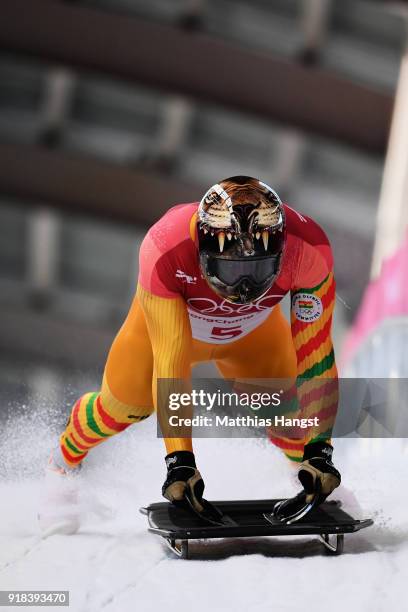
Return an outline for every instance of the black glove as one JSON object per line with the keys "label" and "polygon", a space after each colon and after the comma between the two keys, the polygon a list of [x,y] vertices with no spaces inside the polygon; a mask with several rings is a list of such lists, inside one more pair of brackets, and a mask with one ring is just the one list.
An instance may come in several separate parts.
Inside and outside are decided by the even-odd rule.
{"label": "black glove", "polygon": [[298,477],[303,487],[306,494],[306,502],[311,501],[318,490],[323,500],[341,483],[341,475],[332,462],[333,447],[328,442],[314,442],[307,444],[304,448],[304,453],[298,474]]}
{"label": "black glove", "polygon": [[200,513],[204,511],[202,497],[204,489],[204,483],[199,472],[196,467],[195,458],[193,453],[189,451],[177,451],[168,454],[165,458],[167,469],[167,477],[162,488],[162,495],[172,503],[182,502],[185,500],[185,496],[188,495],[190,502],[196,511]]}

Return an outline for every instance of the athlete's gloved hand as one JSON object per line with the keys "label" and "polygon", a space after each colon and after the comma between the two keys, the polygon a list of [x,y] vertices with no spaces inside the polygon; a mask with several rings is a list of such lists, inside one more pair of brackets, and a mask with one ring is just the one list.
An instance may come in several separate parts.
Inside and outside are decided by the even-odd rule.
{"label": "athlete's gloved hand", "polygon": [[314,442],[307,444],[304,448],[304,453],[298,474],[298,477],[303,487],[306,494],[306,501],[310,502],[318,491],[324,500],[341,482],[341,475],[332,462],[333,447],[328,442]]}
{"label": "athlete's gloved hand", "polygon": [[195,458],[193,453],[189,451],[176,451],[167,455],[165,458],[167,469],[167,477],[162,488],[162,495],[172,503],[183,502],[187,494],[190,502],[198,513],[203,512],[202,498],[204,489],[204,483],[200,474],[196,467]]}

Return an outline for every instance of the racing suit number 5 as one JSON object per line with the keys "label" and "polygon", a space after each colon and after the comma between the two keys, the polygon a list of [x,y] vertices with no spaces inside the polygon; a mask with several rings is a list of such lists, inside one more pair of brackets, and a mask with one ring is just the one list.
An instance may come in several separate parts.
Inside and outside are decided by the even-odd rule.
{"label": "racing suit number 5", "polygon": [[242,331],[241,327],[237,327],[225,328],[214,326],[211,332],[211,337],[215,339],[219,338],[220,339],[226,340],[234,338],[240,335]]}

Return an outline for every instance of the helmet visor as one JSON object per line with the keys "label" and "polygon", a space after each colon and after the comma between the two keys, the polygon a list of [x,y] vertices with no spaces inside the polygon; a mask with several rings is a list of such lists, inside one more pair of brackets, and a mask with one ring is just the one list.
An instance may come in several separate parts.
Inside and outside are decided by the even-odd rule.
{"label": "helmet visor", "polygon": [[223,284],[227,286],[233,287],[242,280],[245,279],[251,284],[255,286],[262,286],[268,283],[272,283],[279,270],[279,266],[280,256],[268,256],[262,257],[233,259],[225,257],[218,257],[213,255],[208,257],[207,262],[207,269],[209,276],[215,277]]}

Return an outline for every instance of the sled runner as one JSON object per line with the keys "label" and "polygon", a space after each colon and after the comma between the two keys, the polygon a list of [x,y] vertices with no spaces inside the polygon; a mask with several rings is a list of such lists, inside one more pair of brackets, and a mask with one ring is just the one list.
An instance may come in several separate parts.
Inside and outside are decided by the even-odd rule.
{"label": "sled runner", "polygon": [[340,554],[343,550],[344,534],[356,532],[373,524],[373,519],[357,520],[341,509],[339,501],[328,501],[315,508],[306,516],[291,524],[283,523],[272,515],[271,511],[280,500],[226,501],[212,502],[220,514],[220,524],[210,523],[182,507],[177,507],[167,502],[155,503],[139,510],[147,516],[149,525],[148,530],[152,533],[162,536],[175,554],[184,559],[189,557],[188,545],[190,540],[245,537],[303,535],[317,535],[328,552],[332,554]]}

